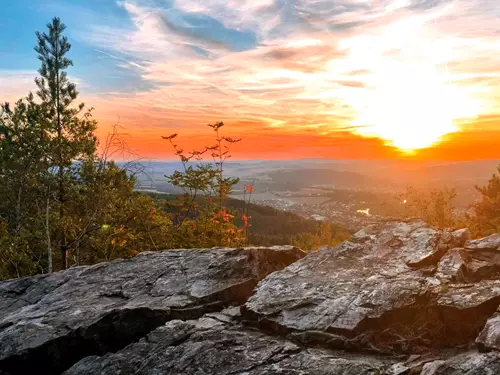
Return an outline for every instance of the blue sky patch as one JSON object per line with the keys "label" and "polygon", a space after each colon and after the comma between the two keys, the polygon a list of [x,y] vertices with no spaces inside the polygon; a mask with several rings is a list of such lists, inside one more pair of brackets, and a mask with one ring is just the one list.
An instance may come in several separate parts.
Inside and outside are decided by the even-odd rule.
{"label": "blue sky patch", "polygon": [[168,30],[179,35],[204,42],[219,44],[224,46],[233,51],[243,51],[255,48],[258,43],[257,35],[252,31],[242,31],[226,27],[219,21],[209,16],[199,13],[186,13],[175,9],[171,9],[164,12],[161,17],[167,29]]}

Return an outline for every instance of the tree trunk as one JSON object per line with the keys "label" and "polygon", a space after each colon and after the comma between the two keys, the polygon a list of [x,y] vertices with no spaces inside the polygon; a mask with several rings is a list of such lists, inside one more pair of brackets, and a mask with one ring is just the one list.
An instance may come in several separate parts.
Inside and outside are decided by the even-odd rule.
{"label": "tree trunk", "polygon": [[49,205],[50,199],[48,195],[47,197],[46,205],[45,220],[45,225],[47,241],[48,261],[48,273],[52,273],[52,250],[50,232],[49,219],[50,207],[50,203]]}
{"label": "tree trunk", "polygon": [[64,191],[64,167],[62,143],[62,128],[61,117],[60,94],[60,79],[59,64],[60,58],[56,43],[56,49],[55,54],[56,60],[55,64],[56,76],[56,101],[57,125],[57,129],[59,153],[58,175],[59,179],[59,218],[61,229],[59,238],[60,244],[59,242],[61,258],[61,269],[67,269],[67,248],[64,224],[64,198],[65,200]]}
{"label": "tree trunk", "polygon": [[64,221],[64,183],[62,177],[62,168],[63,167],[59,166],[60,170],[59,175],[59,216],[60,226],[61,226],[59,239],[60,243],[59,243],[61,259],[60,265],[62,271],[67,268],[67,254],[66,237],[63,223]]}

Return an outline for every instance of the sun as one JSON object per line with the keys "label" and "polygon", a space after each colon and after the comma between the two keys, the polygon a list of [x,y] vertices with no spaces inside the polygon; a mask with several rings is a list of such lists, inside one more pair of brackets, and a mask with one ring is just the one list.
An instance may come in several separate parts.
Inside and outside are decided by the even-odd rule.
{"label": "sun", "polygon": [[471,106],[463,96],[459,87],[447,83],[447,77],[439,73],[436,69],[416,64],[392,64],[388,63],[373,79],[368,103],[360,108],[356,122],[359,127],[355,132],[364,136],[373,136],[381,138],[388,144],[398,148],[407,153],[412,153],[419,149],[428,148],[440,141],[444,135],[455,132],[459,130],[454,123],[454,119],[471,116]]}
{"label": "sun", "polygon": [[348,66],[368,72],[359,78],[363,83],[363,88],[343,92],[344,103],[354,111],[354,119],[351,123],[357,135],[381,138],[386,144],[397,148],[407,153],[413,153],[420,149],[431,147],[442,141],[445,135],[461,130],[456,126],[456,120],[475,117],[479,111],[478,104],[464,88],[459,86],[447,67],[454,57],[453,45],[447,40],[437,38],[437,33],[425,17],[411,17],[386,26],[378,35],[354,37],[344,42],[343,46],[349,53]]}

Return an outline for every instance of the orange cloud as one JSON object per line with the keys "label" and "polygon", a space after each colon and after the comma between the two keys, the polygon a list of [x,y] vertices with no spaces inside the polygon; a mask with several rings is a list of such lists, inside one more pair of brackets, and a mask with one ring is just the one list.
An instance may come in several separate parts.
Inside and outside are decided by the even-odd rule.
{"label": "orange cloud", "polygon": [[[455,1],[384,0],[375,2],[355,1],[207,0],[182,0],[167,8],[152,5],[150,1],[119,1],[133,27],[114,28],[104,23],[93,24],[81,34],[81,39],[116,62],[118,66],[137,75],[140,85],[130,92],[108,90],[96,93],[81,87],[83,100],[96,108],[95,116],[101,123],[100,135],[105,134],[118,119],[129,134],[129,144],[145,157],[170,158],[172,153],[161,136],[177,132],[187,148],[199,148],[210,142],[211,135],[206,123],[225,121],[229,135],[245,139],[233,149],[235,158],[295,158],[308,157],[441,159],[496,158],[500,125],[496,114],[500,113],[500,37],[495,13],[485,2]],[[400,149],[416,149],[406,154]]]}
{"label": "orange cloud", "polygon": [[[198,12],[214,17],[231,14],[226,20],[226,27],[257,30],[260,40],[257,46],[244,51],[232,52],[222,46],[199,41],[207,56],[195,56],[187,46],[194,41],[172,40],[161,24],[164,16],[157,18],[159,11],[125,2],[124,6],[136,23],[136,30],[125,37],[107,39],[109,43],[116,43],[115,49],[133,54],[140,50],[146,52],[148,59],[139,70],[143,79],[157,84],[156,88],[130,96],[108,95],[96,98],[98,107],[105,108],[103,118],[106,123],[117,113],[137,137],[136,144],[147,143],[144,149],[159,157],[166,157],[165,148],[160,142],[146,137],[157,137],[170,131],[182,132],[197,147],[209,140],[202,132],[206,123],[222,120],[231,125],[231,133],[248,139],[248,146],[258,142],[259,148],[239,146],[234,150],[238,157],[317,157],[390,158],[399,157],[456,159],[466,136],[478,144],[489,144],[485,138],[471,130],[475,116],[496,111],[498,93],[490,87],[500,78],[499,59],[491,55],[490,48],[498,48],[498,38],[490,35],[494,27],[491,17],[462,2],[446,3],[424,10],[421,3],[383,2],[381,7],[350,6],[342,10],[325,6],[319,10],[302,1],[296,4],[295,30],[287,28],[285,10],[265,1],[253,7],[249,2],[234,4],[231,10],[216,0],[211,0],[206,5],[188,1],[179,6],[181,11]],[[414,144],[423,150],[405,156],[390,144],[410,146]],[[483,32],[479,35],[466,32],[477,21],[482,21]],[[460,28],[454,23],[453,15],[461,15]],[[480,154],[493,156],[495,152],[491,149]],[[484,57],[478,64],[471,55]],[[262,16],[262,25],[257,24],[257,15]],[[333,24],[338,26],[336,31],[328,28]]]}

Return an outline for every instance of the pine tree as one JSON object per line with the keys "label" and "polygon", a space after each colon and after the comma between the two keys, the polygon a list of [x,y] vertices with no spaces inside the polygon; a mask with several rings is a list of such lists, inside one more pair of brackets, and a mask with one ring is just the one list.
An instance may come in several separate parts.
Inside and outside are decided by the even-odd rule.
{"label": "pine tree", "polygon": [[68,247],[65,228],[66,212],[72,185],[76,179],[75,174],[74,163],[80,160],[93,159],[96,149],[96,139],[93,133],[96,127],[96,122],[91,119],[91,109],[80,116],[85,107],[83,103],[75,107],[73,104],[78,95],[75,84],[69,81],[66,70],[73,65],[72,60],[66,57],[71,48],[67,38],[63,33],[66,27],[61,22],[59,18],[54,18],[51,23],[47,25],[48,33],[36,32],[38,43],[35,49],[41,62],[41,67],[38,71],[40,75],[36,80],[38,89],[37,94],[41,100],[45,119],[48,121],[49,125],[46,130],[46,141],[50,143],[47,159],[51,168],[56,174],[56,202],[58,206],[58,226],[57,245],[60,253],[61,269],[65,269],[67,265],[67,255]]}

